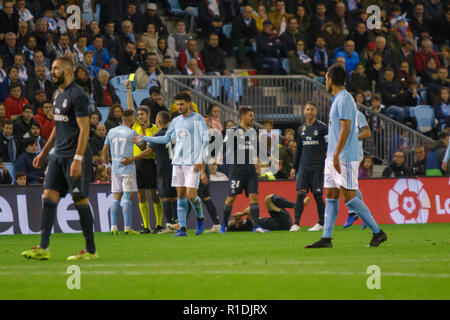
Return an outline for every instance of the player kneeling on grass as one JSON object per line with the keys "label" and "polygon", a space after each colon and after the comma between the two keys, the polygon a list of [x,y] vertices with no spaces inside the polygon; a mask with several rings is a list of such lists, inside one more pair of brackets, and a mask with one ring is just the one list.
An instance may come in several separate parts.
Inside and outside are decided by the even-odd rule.
{"label": "player kneeling on grass", "polygon": [[114,199],[111,209],[111,232],[114,236],[118,234],[118,229],[117,225],[118,213],[123,193],[125,193],[124,200],[122,201],[124,222],[124,228],[125,234],[140,234],[139,232],[132,230],[131,226],[132,222],[132,199],[133,193],[137,192],[136,169],[134,162],[125,165],[121,163],[125,157],[132,157],[134,145],[131,139],[138,134],[131,128],[135,121],[135,114],[133,110],[124,110],[121,125],[110,130],[107,135],[102,152],[102,158],[103,162],[111,152],[112,168],[112,183],[111,187]]}
{"label": "player kneeling on grass", "polygon": [[[277,195],[272,194],[265,197],[265,202],[266,208],[270,214],[270,218],[258,218],[258,225],[267,230],[280,231],[284,230],[289,231],[293,224],[289,213],[285,208],[295,208],[295,203]],[[228,224],[228,231],[252,231],[253,225],[252,217],[250,211],[250,206],[241,213],[234,214]],[[304,197],[304,206],[307,206],[311,201],[309,197]]]}

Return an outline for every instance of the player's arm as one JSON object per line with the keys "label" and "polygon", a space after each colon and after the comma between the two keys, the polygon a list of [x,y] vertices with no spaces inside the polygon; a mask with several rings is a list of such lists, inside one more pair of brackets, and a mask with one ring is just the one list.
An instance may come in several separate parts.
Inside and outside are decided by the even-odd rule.
{"label": "player's arm", "polygon": [[351,120],[343,119],[340,120],[341,128],[338,139],[336,148],[333,155],[333,163],[336,170],[339,174],[341,172],[340,167],[340,165],[339,156],[343,149],[348,139],[351,129]]}
{"label": "player's arm", "polygon": [[120,163],[124,165],[128,165],[129,163],[143,159],[150,155],[153,151],[153,149],[151,148],[147,148],[136,156],[132,157],[124,157],[124,161],[123,159]]}
{"label": "player's arm", "polygon": [[53,127],[52,131],[49,137],[49,138],[44,146],[41,151],[40,154],[33,159],[33,166],[38,169],[42,168],[44,162],[51,149],[53,148],[55,142],[56,136],[56,129],[57,128]]}
{"label": "player's arm", "polygon": [[109,155],[109,144],[105,143],[103,148],[101,152],[101,161],[106,164],[110,162]]}
{"label": "player's arm", "polygon": [[132,90],[131,81],[129,80],[127,80],[125,84],[125,86],[127,90],[127,101],[128,109],[135,111],[134,101],[132,95],[131,88]]}
{"label": "player's arm", "polygon": [[371,136],[371,131],[369,127],[367,126],[365,126],[359,129],[362,131],[358,136],[359,141],[360,140],[369,139]]}
{"label": "player's arm", "polygon": [[76,117],[76,121],[80,131],[79,134],[77,148],[74,159],[71,165],[70,172],[70,176],[72,179],[76,179],[81,176],[82,166],[82,160],[85,153],[87,147],[90,130],[89,118],[87,115],[82,117]]}
{"label": "player's arm", "polygon": [[206,175],[205,171],[206,165],[204,158],[207,150],[208,150],[209,140],[210,142],[209,135],[209,131],[203,118],[195,123],[193,124],[195,129],[197,125],[201,127],[196,130],[196,138],[194,142],[194,148],[196,145],[200,145],[200,150],[197,154],[197,159],[196,157],[194,164],[195,164],[194,171],[201,171],[201,176],[203,176],[202,181]]}

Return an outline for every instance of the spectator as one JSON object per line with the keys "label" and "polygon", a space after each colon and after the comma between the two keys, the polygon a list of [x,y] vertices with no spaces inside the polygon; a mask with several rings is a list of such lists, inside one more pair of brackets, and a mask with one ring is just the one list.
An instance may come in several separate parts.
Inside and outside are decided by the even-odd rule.
{"label": "spectator", "polygon": [[[251,18],[255,20],[256,26],[256,30],[258,31],[254,34],[256,35],[257,32],[261,32],[263,31],[263,22],[268,19],[266,7],[262,4],[258,4],[254,12],[252,6],[250,5],[246,5],[252,9],[249,9],[250,12],[253,11],[252,15],[251,13]],[[244,6],[243,9],[243,14],[245,10],[246,10]]]}
{"label": "spectator", "polygon": [[380,53],[376,52],[374,53],[373,54],[373,58],[368,64],[366,73],[368,77],[371,82],[375,81],[377,83],[383,79],[383,77],[385,69],[385,64],[382,57]]}
{"label": "spectator", "polygon": [[161,88],[157,86],[154,86],[150,88],[149,93],[150,97],[142,101],[141,104],[147,106],[150,110],[150,122],[154,124],[156,123],[156,118],[157,114],[161,111],[168,111],[166,107],[163,104],[162,98],[161,95]]}
{"label": "spectator", "polygon": [[47,21],[43,18],[38,18],[36,25],[36,29],[30,34],[36,39],[37,43],[37,48],[42,51],[46,53],[46,45],[49,38]]}
{"label": "spectator", "polygon": [[23,55],[19,53],[16,53],[14,56],[14,65],[18,71],[18,76],[20,83],[24,86],[29,77],[29,71],[25,65],[25,59]]}
{"label": "spectator", "polygon": [[395,175],[393,176],[397,178],[401,177],[405,177],[409,175],[410,171],[406,163],[405,162],[405,157],[403,152],[401,151],[396,151],[394,155],[394,161],[387,167],[383,170],[382,176],[385,177],[391,177],[393,173]]}
{"label": "spectator", "polygon": [[438,73],[437,64],[436,60],[432,57],[430,57],[425,67],[422,72],[421,84],[426,87],[428,86],[430,82],[434,82],[438,81],[439,76]]}
{"label": "spectator", "polygon": [[353,41],[348,39],[345,43],[343,51],[337,51],[335,55],[335,59],[340,56],[344,57],[344,58],[346,62],[346,71],[349,73],[356,69],[356,66],[360,61],[358,53],[354,51],[355,45]]}
{"label": "spectator", "polygon": [[112,105],[109,111],[108,117],[105,123],[104,122],[107,131],[120,125],[122,121],[122,116],[123,110],[121,106],[119,105]]}
{"label": "spectator", "polygon": [[160,36],[158,39],[158,46],[156,50],[154,52],[156,55],[157,61],[157,65],[161,65],[164,57],[166,56],[170,56],[175,62],[174,54],[167,46],[167,39],[163,37]]}
{"label": "spectator", "polygon": [[[117,25],[119,24],[123,14],[126,10],[128,1],[122,0],[110,0],[106,1],[101,1],[100,24],[103,28],[108,22],[113,21]],[[94,3],[91,7],[91,10],[95,8]]]}
{"label": "spectator", "polygon": [[438,140],[433,142],[428,153],[426,157],[426,170],[427,176],[442,176],[442,169],[447,169],[442,166],[445,154],[449,144],[449,135],[445,132],[438,132]]}
{"label": "spectator", "polygon": [[18,26],[20,18],[19,15],[15,9],[14,11],[14,1],[10,0],[5,0],[3,4],[3,7],[1,12],[0,13],[0,38],[2,38],[2,35],[12,32],[11,33],[17,34],[18,32]]}
{"label": "spectator", "polygon": [[93,64],[94,54],[93,52],[88,50],[84,54],[83,62],[82,66],[83,66],[88,70],[88,74],[93,78],[96,78],[100,69],[101,68],[99,68]]}
{"label": "spectator", "polygon": [[351,15],[346,9],[346,5],[341,1],[340,1],[336,3],[335,8],[334,16],[336,16],[337,21],[339,21],[341,25],[343,33],[344,36],[348,36],[350,34],[353,23],[352,22]]}
{"label": "spectator", "polygon": [[195,10],[197,6],[198,1],[194,0],[181,0],[179,1],[181,7],[189,17],[187,20],[187,24],[186,29],[188,33],[195,27]]}
{"label": "spectator", "polygon": [[294,129],[290,128],[288,128],[284,130],[284,135],[283,146],[284,144],[287,148],[288,146],[289,141],[294,140],[295,140],[295,133]]}
{"label": "spectator", "polygon": [[19,84],[17,83],[13,83],[10,88],[10,95],[6,101],[4,102],[6,113],[6,118],[11,120],[13,121],[15,120],[22,114],[24,105],[29,105],[29,103],[27,99],[23,97],[21,97],[21,88]]}
{"label": "spectator", "polygon": [[[299,30],[302,35],[305,35],[309,33],[309,31],[311,24],[310,17],[308,13],[307,15],[307,10],[305,6],[303,5],[298,5],[296,11],[295,10],[296,13],[294,17],[298,20]],[[305,41],[308,39],[304,39]]]}
{"label": "spectator", "polygon": [[381,92],[382,100],[388,107],[394,105],[399,106],[403,106],[404,91],[396,80],[394,80],[394,73],[392,68],[387,68],[384,72],[384,77],[377,85],[377,92]]}
{"label": "spectator", "polygon": [[36,50],[34,53],[33,60],[31,64],[30,62],[31,70],[31,71],[35,72],[35,68],[38,66],[43,66],[45,67],[46,77],[47,80],[51,80],[50,72],[50,68],[49,64],[45,61],[44,54],[41,50]]}
{"label": "spectator", "polygon": [[[87,35],[85,34],[79,34],[77,38],[76,42],[73,47],[72,51],[74,56],[74,60],[76,65],[81,64],[83,63],[84,53],[86,52],[87,48]],[[106,39],[108,39],[106,35]]]}
{"label": "spectator", "polygon": [[221,36],[222,32],[222,28],[225,21],[226,12],[225,11],[225,5],[223,1],[215,0],[201,0],[198,5],[198,25],[204,34],[215,33]]}
{"label": "spectator", "polygon": [[415,156],[415,161],[412,166],[411,169],[411,175],[416,176],[425,176],[426,174],[426,155],[424,147],[418,146],[420,147],[416,147],[414,152]]}
{"label": "spectator", "polygon": [[[135,70],[140,66],[144,64],[145,62],[145,58],[147,55],[147,53],[151,52],[151,51],[147,49],[145,42],[142,40],[138,40],[135,45],[136,51],[136,55],[134,59],[135,59],[136,65],[137,65]],[[157,66],[159,67],[158,63]]]}
{"label": "spectator", "polygon": [[287,148],[291,151],[289,152],[293,155],[295,155],[297,147],[296,141],[294,140],[289,140],[287,146]]}
{"label": "spectator", "polygon": [[175,32],[171,33],[168,37],[167,42],[168,40],[168,47],[174,54],[176,59],[178,56],[181,51],[186,49],[189,38],[189,37],[186,32],[186,26],[184,20],[180,20],[176,22],[176,28]]}
{"label": "spectator", "polygon": [[0,58],[0,102],[4,102],[7,98],[8,94],[9,80],[8,76],[6,72],[3,68],[3,59],[1,55]]}
{"label": "spectator", "polygon": [[56,46],[52,43],[48,42],[48,51],[51,52],[50,55],[53,58],[57,58],[67,56],[68,54],[72,54],[72,52],[70,48],[70,44],[68,35],[67,33],[65,34],[61,34],[59,37],[57,46]]}
{"label": "spectator", "polygon": [[154,24],[149,24],[145,33],[141,36],[141,40],[145,42],[147,47],[149,51],[155,51],[158,47],[158,40],[159,36],[157,32]]}
{"label": "spectator", "polygon": [[161,72],[166,75],[180,75],[180,73],[178,69],[175,66],[173,59],[169,56],[165,56],[163,60],[163,62],[160,68]]}
{"label": "spectator", "polygon": [[19,187],[26,187],[27,185],[27,176],[25,172],[21,171],[17,172],[16,174],[14,186]]}
{"label": "spectator", "polygon": [[228,177],[222,172],[217,171],[218,167],[217,163],[215,162],[213,162],[209,164],[210,176],[210,181],[228,181]]}
{"label": "spectator", "polygon": [[14,64],[14,55],[21,52],[19,48],[16,47],[16,34],[14,33],[9,32],[5,35],[3,47],[2,45],[0,48],[0,56],[2,56],[3,60],[3,64],[5,68],[8,68]]}
{"label": "spectator", "polygon": [[314,35],[318,35],[323,31],[322,27],[327,21],[326,6],[325,2],[321,1],[317,2],[315,12],[315,14],[311,22],[310,33],[310,34]]}
{"label": "spectator", "polygon": [[344,45],[346,36],[342,32],[342,28],[340,22],[336,21],[328,22],[323,25],[323,31],[321,34],[326,42],[329,55],[332,57],[334,56],[335,50],[337,50]]}
{"label": "spectator", "polygon": [[375,41],[376,45],[376,52],[378,52],[382,57],[386,65],[390,65],[393,69],[395,67],[393,61],[391,50],[389,46],[387,46],[386,42],[386,38],[383,36],[377,36]]}
{"label": "spectator", "polygon": [[25,151],[18,157],[16,165],[19,171],[24,171],[27,175],[27,181],[31,184],[42,183],[44,176],[44,172],[45,168],[37,169],[33,166],[33,161],[37,154],[37,142],[34,138],[30,137],[31,138],[24,139],[23,144]]}
{"label": "spectator", "polygon": [[274,28],[274,32],[278,35],[280,35],[285,32],[286,29],[288,24],[288,20],[293,17],[293,15],[289,13],[286,12],[285,3],[281,0],[277,0],[275,3],[275,7],[272,7],[272,8],[268,15],[270,21],[271,21]]}
{"label": "spectator", "polygon": [[128,6],[126,11],[123,15],[123,18],[122,16],[123,21],[127,20],[131,22],[135,27],[141,18],[141,16],[137,11],[137,3],[134,1],[132,0],[128,2]]}
{"label": "spectator", "polygon": [[125,43],[125,41],[130,41],[135,43],[137,40],[135,33],[133,31],[133,26],[132,22],[128,20],[124,20],[121,24],[121,28],[120,39],[122,43]]}
{"label": "spectator", "polygon": [[361,21],[360,21],[356,23],[355,31],[351,32],[349,36],[348,35],[347,40],[352,40],[355,44],[355,49],[358,54],[361,54],[363,50],[367,45],[370,39],[370,35],[367,29],[366,24],[365,22]]}
{"label": "spectator", "polygon": [[94,184],[110,184],[111,182],[108,178],[105,166],[101,165],[99,165],[96,171]]}
{"label": "spectator", "polygon": [[366,105],[366,99],[364,91],[358,90],[353,95],[354,100],[357,105],[359,104]]}
{"label": "spectator", "polygon": [[297,42],[296,49],[295,53],[290,54],[289,58],[290,66],[290,74],[295,75],[303,75],[308,77],[312,79],[317,77],[313,72],[312,59],[305,53],[304,46],[304,40],[298,40]]}
{"label": "spectator", "polygon": [[107,50],[103,46],[103,36],[99,34],[94,37],[93,43],[86,48],[94,53],[93,60],[92,64],[101,69],[104,69],[109,64],[108,71],[111,75],[115,75],[115,70],[117,66],[118,61],[114,58],[110,56]]}
{"label": "spectator", "polygon": [[104,33],[104,37],[105,47],[109,54],[113,57],[119,57],[121,53],[122,49],[122,44],[120,38],[115,33],[115,25],[113,21],[109,22],[105,25]]}
{"label": "spectator", "polygon": [[442,87],[436,99],[434,100],[436,101],[434,107],[436,119],[438,120],[438,126],[441,130],[445,125],[446,128],[450,127],[450,101],[449,97],[450,93],[450,89],[447,87]]}
{"label": "spectator", "polygon": [[195,59],[199,68],[203,72],[205,72],[205,68],[203,62],[202,54],[199,52],[198,48],[198,44],[196,40],[192,39],[191,38],[188,42],[187,47],[186,49],[181,51],[179,54],[177,61],[177,67],[182,73],[187,63],[190,59]]}
{"label": "spectator", "polygon": [[147,6],[147,10],[143,16],[141,18],[139,23],[138,24],[137,31],[138,33],[142,33],[146,31],[147,29],[148,24],[153,24],[156,28],[156,32],[157,32],[159,36],[167,36],[167,28],[161,19],[158,15],[157,11],[157,7],[155,3],[149,3]]}
{"label": "spectator", "polygon": [[[30,106],[26,105],[24,105],[22,114],[13,122],[14,128],[14,133],[16,140],[20,142],[24,134],[30,131],[32,124],[36,124],[37,123],[35,119],[33,117],[33,110]],[[19,152],[21,151],[19,147]]]}
{"label": "spectator", "polygon": [[418,93],[417,89],[418,85],[416,81],[413,79],[408,82],[408,86],[404,94],[404,105],[407,106],[413,106],[422,105],[426,103]]}
{"label": "spectator", "polygon": [[427,39],[423,41],[422,42],[422,46],[420,51],[416,51],[415,54],[414,58],[415,68],[418,74],[422,75],[423,70],[424,70],[429,59],[432,57],[435,59],[437,66],[438,69],[440,65],[439,62],[438,54],[434,51],[433,50],[433,46],[431,41]]}
{"label": "spectator", "polygon": [[[82,87],[88,96],[90,97],[93,92],[93,88],[92,79],[89,74],[87,69],[82,65],[79,65],[75,70],[75,83]],[[98,72],[97,75],[98,77]]]}
{"label": "spectator", "polygon": [[27,27],[28,30],[33,30],[35,26],[33,21],[34,17],[31,13],[25,6],[26,5],[25,0],[17,0],[15,6],[16,9],[19,16],[19,32],[20,30],[20,22],[24,22]]}
{"label": "spectator", "polygon": [[324,38],[321,36],[317,36],[314,49],[313,50],[312,55],[313,73],[318,75],[324,77],[326,73],[329,66],[329,62],[328,55],[326,48],[326,44]]}
{"label": "spectator", "polygon": [[6,119],[6,114],[5,107],[1,102],[0,105],[0,131],[2,131],[4,121],[8,119]]}
{"label": "spectator", "polygon": [[40,108],[41,107],[43,102],[47,100],[47,97],[44,91],[38,89],[35,93],[34,97],[34,101],[30,106],[32,107],[34,115],[35,113],[36,115],[38,108]]}
{"label": "spectator", "polygon": [[91,137],[95,134],[96,128],[99,123],[101,116],[101,115],[98,111],[94,111],[89,114],[90,132],[89,137]]}
{"label": "spectator", "polygon": [[[266,12],[260,14],[262,15],[258,18],[255,18],[252,14],[252,7],[248,5],[243,7],[241,15],[235,17],[232,26],[232,30],[231,37],[233,45],[237,47],[237,55],[236,55],[239,68],[243,66],[246,55],[246,48],[251,47],[255,40],[256,36],[259,31],[257,28],[257,23]],[[261,30],[262,28],[262,22],[261,23]]]}
{"label": "spectator", "polygon": [[28,79],[25,85],[25,96],[30,103],[35,103],[36,92],[42,92],[48,97],[52,97],[54,90],[54,86],[52,82],[46,79],[46,69],[44,65],[38,65],[35,69],[34,76]]}
{"label": "spectator", "polygon": [[12,178],[4,163],[2,158],[0,158],[0,185],[10,185],[12,182]]}
{"label": "spectator", "polygon": [[281,33],[280,39],[283,45],[283,56],[288,57],[298,51],[297,49],[297,45],[299,40],[304,40],[304,37],[302,33],[300,33],[298,23],[296,18],[289,18],[288,23],[288,27],[286,31],[282,34]]}
{"label": "spectator", "polygon": [[219,47],[219,36],[215,34],[211,34],[208,36],[208,40],[201,52],[202,61],[204,64],[206,74],[222,75],[230,75],[230,71],[226,69],[225,58],[226,54],[224,50]]}
{"label": "spectator", "polygon": [[368,156],[364,156],[361,162],[360,163],[359,169],[358,178],[372,178],[373,174],[373,161],[372,157]]}
{"label": "spectator", "polygon": [[424,7],[422,3],[423,2],[417,2],[415,3],[413,12],[411,16],[411,22],[410,24],[411,30],[415,35],[419,33],[420,29],[422,29],[425,25],[427,28],[429,24],[429,20],[424,16]]}
{"label": "spectator", "polygon": [[106,134],[106,128],[104,124],[97,124],[95,131],[95,134],[89,138],[89,144],[91,148],[93,155],[94,156],[98,156],[99,154],[102,150],[104,145]]}
{"label": "spectator", "polygon": [[427,98],[427,104],[430,105],[435,105],[435,100],[439,93],[442,87],[449,87],[450,85],[450,81],[448,78],[448,71],[445,67],[440,67],[438,73],[438,79],[439,80],[430,82],[426,92]]}
{"label": "spectator", "polygon": [[217,130],[220,132],[224,131],[223,130],[221,119],[220,120],[221,114],[221,108],[218,106],[213,104],[208,107],[207,114],[210,115],[212,128]]}
{"label": "spectator", "polygon": [[137,69],[136,74],[136,89],[148,89],[152,86],[159,86],[159,82],[158,77],[161,73],[161,71],[156,65],[157,61],[156,54],[151,52],[146,55],[145,64]]}
{"label": "spectator", "polygon": [[270,20],[266,20],[263,24],[263,32],[259,33],[256,38],[257,50],[258,62],[260,65],[267,64],[269,65],[268,73],[271,74],[276,75],[280,74],[281,70],[281,64],[279,60],[279,52],[282,47],[281,42],[279,38],[276,34],[272,32],[272,23]]}
{"label": "spectator", "polygon": [[118,75],[127,75],[135,72],[138,67],[137,59],[136,44],[132,42],[128,39],[125,43],[125,48],[120,54],[119,58],[119,62],[116,73]]}
{"label": "spectator", "polygon": [[33,137],[37,142],[37,154],[39,154],[46,143],[46,140],[41,137],[40,134],[41,129],[39,123],[35,122],[31,125],[31,127],[30,131],[24,134],[22,138],[25,139],[31,137]]}
{"label": "spectator", "polygon": [[53,115],[53,110],[52,112],[53,105],[51,101],[47,101],[43,102],[42,107],[38,108],[36,116],[35,115],[35,119],[39,124],[41,129],[41,133],[40,133],[43,139],[48,140],[53,129],[55,124],[54,122]]}
{"label": "spectator", "polygon": [[192,58],[188,62],[185,67],[185,68],[182,72],[183,75],[188,75],[193,76],[193,81],[192,79],[189,85],[189,86],[195,90],[197,90],[202,91],[203,89],[204,82],[198,78],[198,76],[202,76],[203,74],[199,67],[198,68],[197,60]]}
{"label": "spectator", "polygon": [[116,95],[115,90],[110,84],[109,81],[110,76],[108,72],[104,70],[100,70],[97,78],[93,80],[93,92],[95,104],[98,107],[110,107],[114,104],[120,104],[120,98]]}
{"label": "spectator", "polygon": [[365,72],[364,64],[358,63],[355,70],[351,74],[351,87],[353,92],[360,91],[367,92],[371,90],[371,86],[370,81],[368,77]]}
{"label": "spectator", "polygon": [[5,120],[3,123],[3,130],[0,136],[0,157],[6,162],[15,162],[16,158],[18,154],[18,143],[15,138],[13,132],[13,123],[9,120]]}
{"label": "spectator", "polygon": [[408,62],[409,70],[411,74],[415,74],[416,72],[414,61],[415,54],[414,49],[414,44],[412,40],[407,38],[401,43],[401,48],[397,52],[393,51],[393,62],[395,66],[400,66],[403,61],[407,61]]}
{"label": "spectator", "polygon": [[409,83],[410,83],[415,80],[415,76],[409,72],[409,65],[407,61],[402,61],[396,73],[395,77],[398,82],[403,89],[406,90],[409,88]]}

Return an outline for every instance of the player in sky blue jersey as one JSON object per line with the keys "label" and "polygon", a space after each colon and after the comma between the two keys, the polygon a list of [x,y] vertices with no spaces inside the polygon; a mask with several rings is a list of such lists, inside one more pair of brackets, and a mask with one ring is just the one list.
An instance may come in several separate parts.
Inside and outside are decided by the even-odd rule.
{"label": "player in sky blue jersey", "polygon": [[111,154],[112,166],[111,174],[112,182],[112,190],[114,198],[110,213],[111,213],[111,232],[114,236],[118,234],[117,221],[120,202],[124,194],[124,200],[122,201],[124,221],[124,230],[126,234],[139,234],[139,232],[132,230],[131,226],[132,222],[132,195],[138,190],[136,178],[136,169],[134,161],[125,165],[121,163],[124,159],[133,157],[134,145],[131,139],[138,134],[131,128],[135,121],[135,114],[133,110],[124,110],[122,118],[122,125],[114,128],[109,131],[105,140],[104,147],[102,151],[103,161],[109,153]]}
{"label": "player in sky blue jersey", "polygon": [[207,176],[205,172],[205,163],[204,158],[209,142],[209,132],[205,122],[202,116],[192,111],[190,107],[191,103],[191,98],[189,94],[185,93],[179,93],[175,99],[180,115],[172,120],[164,136],[150,137],[138,135],[134,142],[139,144],[142,141],[159,144],[166,144],[172,140],[176,141],[172,162],[173,167],[172,178],[172,186],[177,188],[177,212],[180,225],[180,229],[175,236],[186,236],[186,219],[188,207],[187,200],[189,200],[197,212],[197,222],[196,235],[200,235],[203,231],[204,225],[204,219],[201,200],[197,194],[200,178],[206,182]]}
{"label": "player in sky blue jersey", "polygon": [[307,248],[332,248],[331,238],[338,212],[340,192],[342,195],[346,205],[352,210],[371,228],[373,235],[369,246],[376,247],[387,240],[387,236],[378,226],[364,202],[355,195],[358,188],[358,170],[360,158],[360,149],[358,141],[358,122],[356,114],[356,105],[350,93],[345,88],[346,71],[340,65],[333,65],[328,71],[326,75],[326,83],[327,91],[333,94],[331,110],[329,116],[329,128],[327,157],[325,167],[324,187],[326,188],[326,200],[324,232],[320,240],[311,245],[305,246]]}

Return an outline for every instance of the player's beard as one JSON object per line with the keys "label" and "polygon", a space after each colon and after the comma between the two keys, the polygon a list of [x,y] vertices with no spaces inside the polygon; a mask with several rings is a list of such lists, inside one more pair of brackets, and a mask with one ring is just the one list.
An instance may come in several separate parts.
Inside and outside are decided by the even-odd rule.
{"label": "player's beard", "polygon": [[65,77],[63,72],[59,77],[58,76],[55,81],[54,79],[53,82],[56,86],[59,86],[65,82]]}

